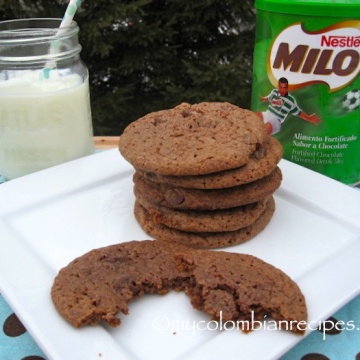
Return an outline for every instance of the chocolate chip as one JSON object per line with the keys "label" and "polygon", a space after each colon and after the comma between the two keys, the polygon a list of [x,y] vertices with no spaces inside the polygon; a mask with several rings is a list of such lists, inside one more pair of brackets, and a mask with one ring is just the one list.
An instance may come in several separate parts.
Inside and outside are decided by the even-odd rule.
{"label": "chocolate chip", "polygon": [[186,109],[184,110],[183,110],[181,114],[183,118],[184,117],[185,118],[191,115],[191,111],[187,109]]}
{"label": "chocolate chip", "polygon": [[166,201],[169,204],[173,206],[183,203],[184,199],[184,194],[176,189],[169,189],[164,193],[164,197]]}
{"label": "chocolate chip", "polygon": [[263,158],[266,154],[266,150],[265,146],[257,142],[255,151],[251,154],[251,158],[257,160],[259,160]]}
{"label": "chocolate chip", "polygon": [[156,126],[165,122],[166,122],[166,119],[165,119],[161,117],[154,117],[156,118],[152,119],[152,125]]}

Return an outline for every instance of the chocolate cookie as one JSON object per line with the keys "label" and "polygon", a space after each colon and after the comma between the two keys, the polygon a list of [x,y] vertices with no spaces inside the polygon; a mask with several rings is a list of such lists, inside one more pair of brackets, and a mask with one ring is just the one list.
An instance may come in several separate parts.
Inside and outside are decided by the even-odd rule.
{"label": "chocolate cookie", "polygon": [[136,169],[167,175],[200,175],[237,168],[247,163],[255,151],[261,148],[267,137],[265,127],[262,121],[251,111],[243,109],[231,104],[222,102],[205,102],[192,105],[185,103],[181,104],[172,109],[150,113],[128,125],[119,139],[119,149],[124,158],[130,162]]}
{"label": "chocolate cookie", "polygon": [[154,238],[158,240],[181,244],[192,248],[203,249],[210,249],[227,247],[239,244],[249,240],[262,231],[270,221],[275,209],[275,203],[272,197],[267,203],[265,209],[255,221],[250,225],[235,231],[217,232],[190,232],[178,230],[164,225],[160,223],[155,223],[149,212],[137,202],[135,203],[134,212],[136,219],[145,232]]}
{"label": "chocolate cookie", "polygon": [[[128,303],[144,294],[155,293],[164,294],[171,290],[185,290],[194,307],[211,315],[214,320],[239,321],[261,321],[266,316],[270,316],[275,320],[292,324],[287,329],[299,334],[303,334],[294,326],[301,321],[306,321],[307,315],[305,300],[298,286],[285,273],[273,266],[251,255],[223,252],[201,251],[166,242],[146,240],[126,242],[93,250],[77,258],[59,272],[54,281],[51,291],[52,300],[57,310],[69,323],[78,328],[87,325],[94,325],[103,321],[114,327],[121,324],[121,320],[116,316],[120,313],[129,314]],[[239,328],[246,332],[253,329]]]}
{"label": "chocolate cookie", "polygon": [[[285,328],[297,334],[303,334],[307,318],[307,310],[304,296],[296,283],[280,270],[254,257],[246,255],[221,251],[208,253],[207,251],[186,252],[176,255],[179,270],[188,274],[193,285],[186,288],[186,294],[190,297],[192,306],[211,315],[213,320],[220,320],[224,323],[230,321],[234,324],[242,324],[240,330],[247,331],[255,330],[258,326],[255,321],[263,321],[269,314],[275,322],[281,322],[285,319],[287,323]],[[256,320],[251,322],[245,321],[250,319]]]}
{"label": "chocolate cookie", "polygon": [[184,288],[184,281],[176,267],[173,256],[174,252],[183,248],[175,244],[165,243],[161,244],[150,241],[133,241],[93,250],[74,260],[67,266],[61,270],[55,279],[51,292],[52,300],[59,313],[76,328],[88,325],[93,325],[103,321],[114,327],[120,325],[121,321],[116,315],[120,312],[128,315],[128,303],[134,299],[146,293],[156,293],[163,294],[172,289],[180,290]]}
{"label": "chocolate cookie", "polygon": [[253,153],[246,164],[237,168],[209,174],[194,176],[179,176],[163,175],[156,173],[137,170],[141,175],[152,181],[171,185],[177,187],[204,189],[216,189],[232,187],[252,182],[270,174],[274,170],[281,159],[283,154],[283,148],[279,141],[274,137],[268,136],[263,146]]}
{"label": "chocolate cookie", "polygon": [[258,218],[265,208],[268,198],[254,203],[230,209],[216,210],[177,210],[154,204],[148,201],[136,187],[134,191],[136,199],[150,214],[154,223],[160,223],[169,227],[184,231],[195,232],[217,232],[232,231],[249,226]]}
{"label": "chocolate cookie", "polygon": [[224,209],[241,206],[259,201],[264,199],[273,193],[281,185],[282,175],[280,170],[277,166],[274,171],[269,175],[265,177],[250,183],[234,187],[221,189],[211,189],[207,190],[183,188],[175,187],[168,184],[161,184],[146,179],[136,172],[133,177],[135,185],[147,199],[149,201],[158,205],[176,209],[186,209],[209,210]]}

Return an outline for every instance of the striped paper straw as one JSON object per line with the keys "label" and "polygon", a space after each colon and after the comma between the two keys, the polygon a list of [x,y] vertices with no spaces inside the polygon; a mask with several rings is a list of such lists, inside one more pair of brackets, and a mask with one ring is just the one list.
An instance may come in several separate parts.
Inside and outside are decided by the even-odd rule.
{"label": "striped paper straw", "polygon": [[80,6],[81,4],[81,0],[70,0],[63,18],[61,24],[60,23],[60,28],[70,25],[77,10]]}
{"label": "striped paper straw", "polygon": [[[70,0],[68,4],[67,8],[63,17],[57,33],[56,36],[60,35],[62,31],[62,28],[66,27],[70,25],[77,10],[80,6],[81,4],[81,0]],[[50,71],[56,66],[55,62],[52,61],[47,64],[42,73],[43,78],[48,79],[50,76]],[[58,44],[54,41],[50,49],[50,52],[55,50]]]}

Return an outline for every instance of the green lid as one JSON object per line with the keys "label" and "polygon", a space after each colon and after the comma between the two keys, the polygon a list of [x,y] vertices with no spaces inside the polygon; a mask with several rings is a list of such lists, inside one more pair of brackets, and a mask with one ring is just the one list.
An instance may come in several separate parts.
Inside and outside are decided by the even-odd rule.
{"label": "green lid", "polygon": [[255,0],[255,5],[256,9],[279,13],[302,15],[324,16],[337,17],[343,17],[360,18],[360,0],[282,0]]}

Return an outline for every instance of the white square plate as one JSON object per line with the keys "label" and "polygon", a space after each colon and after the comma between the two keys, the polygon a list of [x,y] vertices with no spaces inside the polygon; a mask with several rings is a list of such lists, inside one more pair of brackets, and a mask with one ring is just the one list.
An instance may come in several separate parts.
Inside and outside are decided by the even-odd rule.
{"label": "white square plate", "polygon": [[[260,329],[247,334],[228,328],[221,330],[201,312],[194,310],[185,294],[172,292],[164,296],[147,295],[131,303],[129,316],[120,315],[122,322],[120,327],[113,329],[105,325],[74,329],[60,317],[54,308],[50,296],[52,282],[58,271],[76,257],[94,248],[131,240],[143,240],[149,238],[138,225],[133,215],[132,168],[115,149],[102,152],[15,180],[0,185],[0,291],[48,357],[53,360],[60,359],[110,359],[153,360],[206,359],[277,359],[303,338],[292,333],[266,327],[266,322]],[[298,283],[306,298],[309,312],[308,333],[360,292],[360,192],[333,180],[282,159],[279,165],[283,173],[283,183],[275,194],[276,210],[271,222],[263,231],[250,241],[224,250],[252,254],[280,268]]]}

